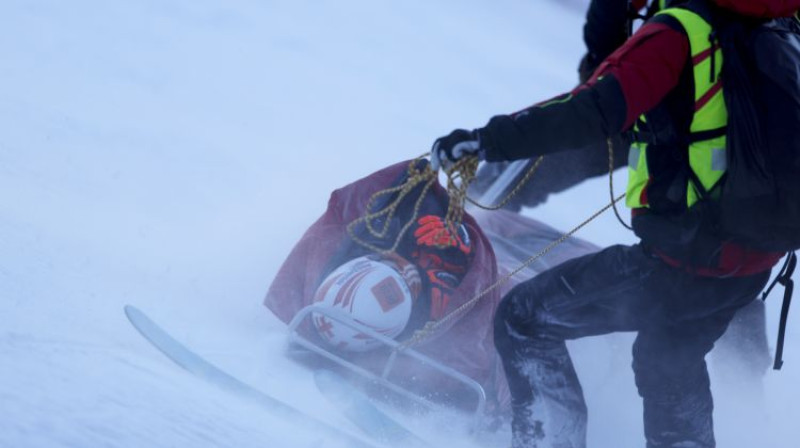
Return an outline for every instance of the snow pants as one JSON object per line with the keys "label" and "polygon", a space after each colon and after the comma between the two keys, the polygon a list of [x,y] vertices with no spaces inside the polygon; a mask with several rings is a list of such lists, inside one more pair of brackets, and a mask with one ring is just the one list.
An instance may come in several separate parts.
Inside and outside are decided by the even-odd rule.
{"label": "snow pants", "polygon": [[633,348],[633,367],[637,389],[643,400],[646,447],[651,448],[707,448],[715,446],[712,417],[713,405],[705,356],[724,332],[736,312],[754,299],[769,279],[769,272],[747,277],[712,278],[696,276],[668,265],[639,245],[610,247],[600,252],[573,259],[518,285],[503,298],[495,317],[495,344],[501,357],[512,396],[512,448],[585,448],[587,411],[581,387],[566,347],[566,340],[623,331],[638,332]]}

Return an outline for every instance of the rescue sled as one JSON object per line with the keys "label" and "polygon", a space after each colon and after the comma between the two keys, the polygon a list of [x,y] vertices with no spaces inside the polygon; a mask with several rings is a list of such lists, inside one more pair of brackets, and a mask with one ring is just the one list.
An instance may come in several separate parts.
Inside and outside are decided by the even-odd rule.
{"label": "rescue sled", "polygon": [[[484,294],[469,310],[437,329],[436,333],[419,344],[410,347],[404,344],[409,335],[391,337],[352,318],[350,314],[338,309],[322,306],[314,298],[321,283],[343,260],[350,260],[368,253],[354,244],[346,227],[363,214],[375,192],[404,182],[409,164],[426,161],[406,161],[379,171],[333,192],[326,211],[306,232],[287,258],[269,289],[264,304],[279,318],[288,324],[290,351],[312,367],[334,365],[354,380],[374,387],[375,394],[402,398],[424,408],[455,409],[466,413],[476,420],[509,413],[510,397],[500,361],[493,347],[492,328],[494,311],[502,295],[517,283],[565,260],[598,250],[596,246],[572,237],[548,251],[547,255],[526,266],[516,276],[507,277],[527,259],[562,237],[562,233],[537,221],[513,212],[472,210],[464,215],[463,222],[472,252],[470,266],[453,293],[443,312],[449,314],[477,296]],[[375,348],[364,352],[348,352],[320,337],[313,320],[320,316],[371,341]],[[429,192],[434,199],[446,204],[447,193],[438,184]],[[486,196],[491,200],[508,189],[497,183]],[[519,176],[520,170],[511,170],[515,178],[506,179],[507,185]],[[502,285],[487,290],[501,280]]]}

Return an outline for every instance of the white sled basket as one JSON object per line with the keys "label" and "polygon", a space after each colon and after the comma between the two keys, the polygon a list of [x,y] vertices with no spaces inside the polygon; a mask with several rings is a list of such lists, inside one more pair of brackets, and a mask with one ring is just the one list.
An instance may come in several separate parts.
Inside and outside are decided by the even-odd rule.
{"label": "white sled basket", "polygon": [[[303,347],[378,384],[399,395],[429,408],[440,408],[444,406],[414,392],[408,390],[390,379],[390,375],[395,367],[398,357],[403,356],[411,358],[422,366],[461,384],[468,390],[475,394],[475,408],[471,413],[473,418],[478,419],[483,415],[486,402],[486,395],[482,386],[476,381],[452,368],[430,358],[413,349],[407,348],[402,348],[398,342],[381,334],[354,321],[345,313],[341,311],[316,305],[309,305],[298,312],[289,324],[289,342]],[[316,315],[322,315],[364,334],[391,349],[381,374],[379,375],[345,359],[328,348],[312,341],[300,334],[298,327],[307,319],[311,319],[312,313]]]}

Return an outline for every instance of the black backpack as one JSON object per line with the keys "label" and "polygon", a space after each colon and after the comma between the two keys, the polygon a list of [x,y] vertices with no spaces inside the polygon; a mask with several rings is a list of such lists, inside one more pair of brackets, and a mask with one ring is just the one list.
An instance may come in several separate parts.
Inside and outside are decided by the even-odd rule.
{"label": "black backpack", "polygon": [[794,251],[800,248],[800,21],[795,17],[762,21],[733,16],[721,10],[712,10],[710,15],[701,14],[710,19],[714,33],[721,47],[724,60],[721,73],[728,116],[727,133],[727,171],[716,191],[705,192],[698,181],[693,182],[710,205],[715,226],[725,238],[755,249],[773,252],[787,252],[786,262],[776,278],[763,295],[764,300],[776,283],[781,283],[785,288],[774,366],[777,370],[781,368],[785,328],[793,287],[792,275],[797,262]]}
{"label": "black backpack", "polygon": [[722,17],[717,32],[723,55],[722,79],[726,105],[729,113],[727,136],[728,167],[718,199],[718,224],[726,236],[746,246],[766,251],[785,252],[800,249],[800,22],[794,18],[775,19],[764,23],[751,23]]}

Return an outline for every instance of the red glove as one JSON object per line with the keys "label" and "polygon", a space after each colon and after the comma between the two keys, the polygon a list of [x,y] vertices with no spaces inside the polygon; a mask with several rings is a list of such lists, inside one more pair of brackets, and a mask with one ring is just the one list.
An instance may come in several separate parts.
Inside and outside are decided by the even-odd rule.
{"label": "red glove", "polygon": [[442,217],[434,215],[421,216],[417,221],[417,227],[413,234],[416,239],[417,246],[412,250],[411,257],[427,278],[430,294],[430,319],[437,320],[443,317],[454,292],[469,269],[472,252],[469,235],[464,225],[460,225],[456,232],[452,232],[447,226]]}
{"label": "red glove", "polygon": [[460,279],[448,271],[436,269],[429,269],[426,272],[430,285],[430,319],[437,320],[445,316],[448,305],[454,291],[460,282]]}
{"label": "red glove", "polygon": [[465,255],[471,254],[471,246],[468,234],[462,223],[455,232],[449,229],[441,217],[434,215],[426,215],[418,219],[417,223],[419,227],[415,230],[414,235],[417,239],[417,244],[421,246],[431,246],[442,249],[450,247],[455,247]]}

